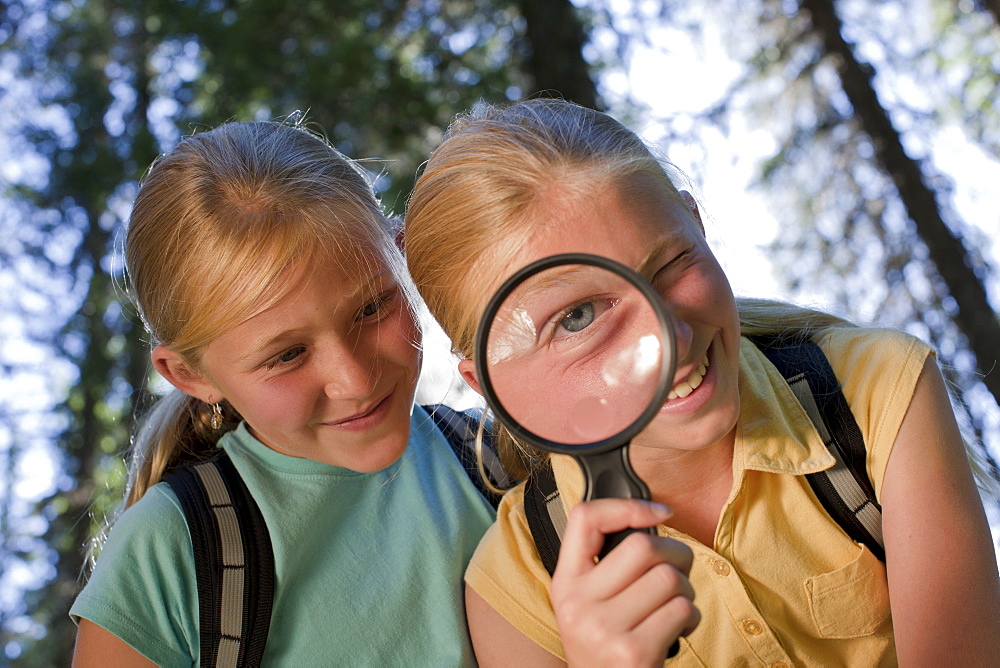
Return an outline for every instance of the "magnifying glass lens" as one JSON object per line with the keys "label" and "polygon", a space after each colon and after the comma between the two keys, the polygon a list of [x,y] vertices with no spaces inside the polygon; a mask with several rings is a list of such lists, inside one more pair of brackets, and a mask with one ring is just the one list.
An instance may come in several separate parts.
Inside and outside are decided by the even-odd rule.
{"label": "magnifying glass lens", "polygon": [[584,446],[618,435],[638,420],[657,395],[664,359],[661,322],[646,296],[630,281],[609,269],[585,264],[562,264],[533,274],[516,286],[497,308],[487,334],[485,360],[495,399],[517,423],[540,437],[563,444]]}

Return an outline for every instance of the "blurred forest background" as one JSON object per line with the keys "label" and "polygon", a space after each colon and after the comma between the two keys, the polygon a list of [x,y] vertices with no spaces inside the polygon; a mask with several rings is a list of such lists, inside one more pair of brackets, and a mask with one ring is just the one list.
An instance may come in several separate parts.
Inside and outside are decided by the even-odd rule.
{"label": "blurred forest background", "polygon": [[[158,386],[148,376],[148,341],[124,295],[118,240],[140,177],[155,156],[189,133],[230,120],[270,119],[301,110],[346,154],[367,159],[387,209],[401,215],[416,172],[454,115],[482,98],[495,103],[548,92],[608,111],[652,140],[701,186],[718,226],[743,229],[742,253],[759,243],[770,264],[752,271],[772,275],[783,296],[822,304],[849,316],[903,328],[935,345],[956,392],[962,423],[987,452],[1000,452],[1000,329],[996,239],[1000,238],[997,186],[1000,181],[1000,4],[995,0],[635,0],[298,0],[4,0],[0,14],[0,664],[35,666],[69,665],[75,630],[66,612],[81,583],[86,541],[120,497],[124,455],[136,417],[146,409]],[[749,169],[748,192],[760,206],[741,206],[743,195],[712,182],[711,164],[721,162]]]}

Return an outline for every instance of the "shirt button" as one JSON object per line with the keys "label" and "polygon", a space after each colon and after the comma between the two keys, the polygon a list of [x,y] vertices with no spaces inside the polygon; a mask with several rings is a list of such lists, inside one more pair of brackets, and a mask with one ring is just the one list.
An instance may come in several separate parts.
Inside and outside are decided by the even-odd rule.
{"label": "shirt button", "polygon": [[747,619],[742,622],[743,630],[747,633],[754,636],[759,635],[763,632],[763,627],[759,621],[750,619]]}
{"label": "shirt button", "polygon": [[718,559],[713,559],[712,565],[714,572],[720,576],[727,576],[730,572],[730,566],[724,560]]}

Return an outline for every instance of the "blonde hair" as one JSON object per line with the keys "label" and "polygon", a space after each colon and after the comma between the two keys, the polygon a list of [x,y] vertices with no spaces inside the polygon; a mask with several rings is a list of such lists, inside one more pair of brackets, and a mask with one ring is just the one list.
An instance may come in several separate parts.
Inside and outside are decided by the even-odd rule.
{"label": "blonde hair", "polygon": [[[442,145],[430,157],[408,203],[405,226],[406,260],[413,280],[430,311],[451,339],[456,355],[471,357],[479,314],[486,297],[481,287],[496,283],[501,271],[534,231],[527,216],[553,186],[570,201],[602,184],[625,185],[638,174],[650,175],[679,198],[679,194],[663,168],[638,136],[607,115],[558,99],[533,99],[504,108],[481,104],[452,124]],[[499,429],[495,441],[504,466],[514,477],[524,477],[547,456],[524,446]]]}
{"label": "blonde hair", "polygon": [[[505,108],[481,105],[454,122],[441,146],[433,153],[416,185],[407,209],[405,235],[408,267],[419,292],[461,356],[471,357],[479,314],[488,295],[481,294],[481,286],[495,283],[497,277],[487,272],[501,272],[515,251],[529,240],[537,217],[526,216],[548,186],[557,183],[562,191],[573,194],[609,184],[625,187],[637,174],[650,174],[676,195],[678,191],[663,166],[636,134],[605,114],[557,99],[532,99]],[[742,335],[797,339],[811,337],[830,327],[855,326],[847,320],[826,313],[772,300],[737,298]],[[517,443],[501,430],[496,434],[500,458],[513,476],[524,478],[548,456]],[[973,468],[981,474],[980,455],[966,444]],[[988,476],[977,475],[981,488],[991,485]]]}
{"label": "blonde hair", "polygon": [[[328,142],[293,122],[229,123],[189,137],[154,162],[142,182],[128,224],[124,252],[129,292],[154,345],[164,344],[194,368],[198,368],[203,347],[229,329],[276,304],[302,272],[321,262],[336,261],[347,254],[370,263],[372,253],[395,272],[406,291],[406,268],[367,175],[352,161],[335,150]],[[223,428],[210,428],[211,408],[194,398],[174,389],[154,404],[131,446],[125,508],[135,502],[169,470],[214,451],[219,436],[242,419],[223,401]]]}
{"label": "blonde hair", "polygon": [[433,153],[416,185],[407,207],[405,234],[407,262],[412,277],[428,307],[450,337],[457,352],[468,357],[472,350],[479,302],[488,296],[477,294],[476,289],[497,279],[482,272],[499,272],[532,232],[524,218],[549,186],[556,185],[565,194],[583,193],[596,183],[622,182],[639,173],[651,174],[673,190],[670,180],[639,138],[607,115],[555,99],[535,99],[503,109],[481,105],[453,123],[443,144]]}

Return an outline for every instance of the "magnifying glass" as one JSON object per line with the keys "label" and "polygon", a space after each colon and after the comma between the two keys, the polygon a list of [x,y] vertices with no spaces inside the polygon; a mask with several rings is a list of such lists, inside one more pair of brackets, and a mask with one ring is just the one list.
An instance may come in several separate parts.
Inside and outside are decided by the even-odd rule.
{"label": "magnifying glass", "polygon": [[[635,271],[613,260],[590,254],[566,254],[550,256],[524,267],[507,280],[491,298],[477,330],[475,360],[480,387],[496,418],[517,438],[544,451],[575,456],[585,476],[584,500],[612,497],[650,499],[649,489],[633,470],[627,453],[631,440],[656,416],[670,390],[675,370],[675,346],[671,319],[654,287]],[[601,558],[635,530],[630,529],[606,536]]]}

